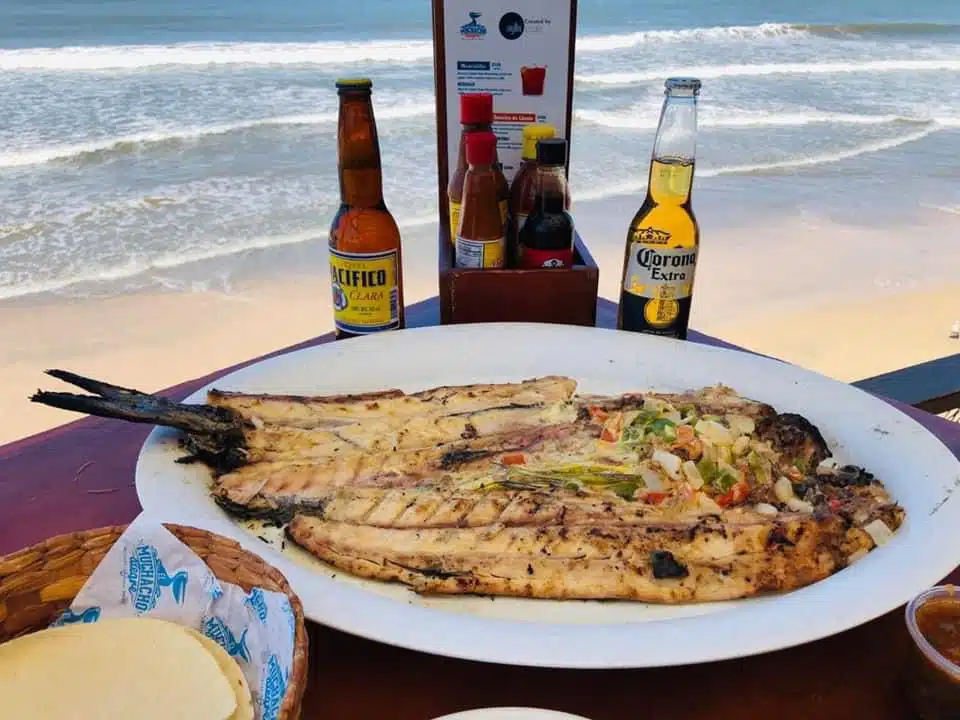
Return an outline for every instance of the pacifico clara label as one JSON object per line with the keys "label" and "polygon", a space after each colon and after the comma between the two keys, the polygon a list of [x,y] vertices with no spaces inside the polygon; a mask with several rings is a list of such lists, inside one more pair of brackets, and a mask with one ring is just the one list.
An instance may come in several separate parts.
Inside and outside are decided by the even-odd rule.
{"label": "pacifico clara label", "polygon": [[364,334],[399,328],[399,311],[397,273],[397,250],[374,253],[347,253],[330,249],[329,254],[335,324],[339,331],[354,334]]}

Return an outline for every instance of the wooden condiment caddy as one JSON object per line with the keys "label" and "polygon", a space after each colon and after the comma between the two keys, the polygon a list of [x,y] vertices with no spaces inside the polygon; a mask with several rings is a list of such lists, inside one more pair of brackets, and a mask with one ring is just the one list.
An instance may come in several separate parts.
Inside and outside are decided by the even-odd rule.
{"label": "wooden condiment caddy", "polygon": [[[577,0],[515,0],[508,9],[498,10],[485,3],[479,13],[469,0],[432,0],[438,151],[438,195],[440,214],[438,245],[438,265],[442,323],[505,322],[538,322],[594,326],[596,319],[599,269],[579,233],[575,238],[574,267],[567,269],[455,269],[446,193],[450,166],[455,160],[459,134],[457,90],[494,93],[494,130],[498,137],[498,148],[505,172],[511,180],[520,159],[522,126],[534,122],[549,122],[557,127],[558,135],[570,141],[577,7]],[[538,67],[537,95],[531,95],[529,83],[524,86],[521,68]],[[567,43],[556,41],[560,32]],[[572,207],[576,218],[576,196]]]}

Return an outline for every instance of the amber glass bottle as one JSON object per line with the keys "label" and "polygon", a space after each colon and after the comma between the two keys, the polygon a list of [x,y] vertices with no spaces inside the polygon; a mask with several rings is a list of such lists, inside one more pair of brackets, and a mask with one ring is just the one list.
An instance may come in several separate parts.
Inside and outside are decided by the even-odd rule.
{"label": "amber glass bottle", "polygon": [[404,328],[401,238],[397,224],[384,202],[380,150],[372,103],[372,84],[369,79],[337,80],[339,100],[338,141],[338,163],[341,205],[332,222],[329,238],[329,253],[336,335],[337,339]]}
{"label": "amber glass bottle", "polygon": [[[461,131],[457,165],[450,177],[447,190],[451,243],[455,244],[458,231],[462,204],[464,180],[467,172],[466,141],[468,134],[475,132],[492,132],[493,114],[493,96],[488,93],[468,93],[460,95]],[[495,151],[493,166],[498,187],[499,208],[504,226],[507,222],[510,190]]]}
{"label": "amber glass bottle", "polygon": [[565,172],[567,142],[560,138],[550,138],[537,142],[537,166],[534,178],[534,203],[519,232],[518,259],[520,268],[569,268],[573,266],[574,252],[574,222],[568,211],[569,193]]}
{"label": "amber glass bottle", "polygon": [[455,244],[455,265],[461,268],[500,268],[504,266],[505,243],[505,231],[500,212],[500,193],[496,167],[496,136],[491,132],[473,132],[468,135],[466,151],[468,166],[463,185],[463,203],[459,229]]}
{"label": "amber glass bottle", "polygon": [[555,137],[556,131],[553,125],[536,123],[527,125],[522,130],[523,141],[521,163],[512,181],[510,189],[509,226],[507,238],[507,250],[508,262],[515,266],[519,259],[518,247],[518,234],[533,206],[535,190],[534,181],[537,165],[537,141]]}

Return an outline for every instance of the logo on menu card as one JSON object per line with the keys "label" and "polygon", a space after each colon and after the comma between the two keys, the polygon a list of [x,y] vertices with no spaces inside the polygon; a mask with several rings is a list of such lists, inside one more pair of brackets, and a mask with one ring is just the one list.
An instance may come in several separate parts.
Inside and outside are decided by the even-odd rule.
{"label": "logo on menu card", "polygon": [[479,12],[472,11],[468,13],[471,21],[460,27],[460,34],[467,39],[478,39],[486,35],[487,31],[486,27],[477,21],[483,14]]}
{"label": "logo on menu card", "polygon": [[499,24],[499,29],[502,36],[509,40],[516,40],[523,34],[525,26],[524,20],[522,16],[515,12],[507,12],[501,18]]}

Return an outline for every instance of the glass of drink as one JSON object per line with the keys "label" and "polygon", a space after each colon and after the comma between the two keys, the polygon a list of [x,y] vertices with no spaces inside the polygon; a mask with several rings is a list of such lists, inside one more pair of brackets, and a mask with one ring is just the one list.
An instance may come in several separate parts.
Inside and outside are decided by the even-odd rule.
{"label": "glass of drink", "polygon": [[521,68],[522,94],[525,96],[542,96],[544,92],[545,80],[546,72],[547,68],[538,66],[525,66]]}
{"label": "glass of drink", "polygon": [[907,628],[912,641],[905,674],[905,687],[918,718],[925,720],[954,720],[960,716],[960,594],[954,585],[932,587],[913,599],[907,606],[905,611]]}

